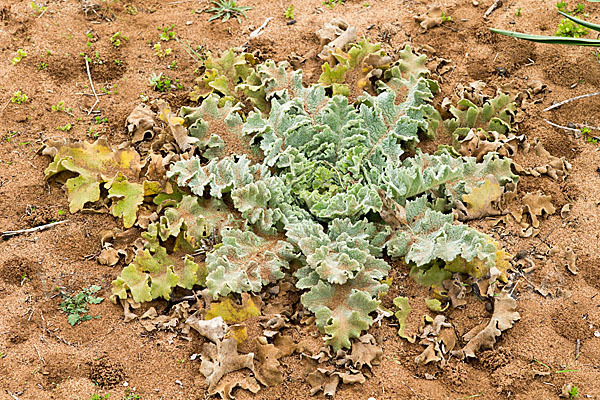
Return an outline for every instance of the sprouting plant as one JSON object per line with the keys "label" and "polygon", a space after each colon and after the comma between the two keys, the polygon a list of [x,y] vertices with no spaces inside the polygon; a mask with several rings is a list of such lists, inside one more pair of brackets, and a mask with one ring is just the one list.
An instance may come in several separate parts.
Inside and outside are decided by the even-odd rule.
{"label": "sprouting plant", "polygon": [[161,92],[165,92],[171,89],[171,79],[165,76],[161,73],[157,75],[154,72],[151,77],[149,79],[149,85],[155,90]]}
{"label": "sprouting plant", "polygon": [[574,399],[578,398],[579,392],[579,391],[578,387],[573,385],[568,391],[569,399]]}
{"label": "sprouting plant", "polygon": [[60,293],[63,301],[60,305],[61,310],[67,315],[68,322],[73,326],[82,322],[92,319],[92,316],[88,314],[88,304],[98,304],[105,299],[102,297],[96,297],[95,294],[102,288],[97,285],[92,285],[88,288],[84,288],[77,294],[69,296],[62,292]]}
{"label": "sprouting plant", "polygon": [[48,66],[48,64],[44,62],[41,62],[38,67],[38,70],[46,70]]}
{"label": "sprouting plant", "polygon": [[164,49],[163,50],[160,42],[154,44],[153,48],[155,51],[155,55],[162,59],[163,58],[171,54],[172,50],[171,48]]}
{"label": "sprouting plant", "polygon": [[97,394],[93,394],[90,400],[109,400],[110,395],[111,394],[107,393],[103,395]]}
{"label": "sprouting plant", "polygon": [[121,61],[123,60],[114,59],[113,62],[115,65],[120,66],[121,66],[123,62]]}
{"label": "sprouting plant", "polygon": [[177,60],[173,60],[167,67],[167,69],[171,69],[172,70],[177,68]]}
{"label": "sprouting plant", "polygon": [[241,22],[241,17],[246,18],[245,12],[253,8],[249,6],[238,6],[236,1],[232,0],[213,0],[212,3],[216,6],[205,10],[205,12],[215,14],[209,18],[209,22],[210,21],[221,18],[221,22],[225,22],[231,18],[231,17],[235,17],[240,24]]}
{"label": "sprouting plant", "polygon": [[11,60],[12,65],[15,65],[19,63],[23,58],[27,56],[27,54],[25,50],[21,48],[20,47],[17,51],[17,55]]}
{"label": "sprouting plant", "polygon": [[27,102],[29,98],[28,97],[25,93],[23,93],[19,90],[15,92],[11,98],[11,103],[23,104]]}
{"label": "sprouting plant", "polygon": [[47,6],[41,6],[37,4],[33,1],[31,1],[30,4],[30,6],[33,10],[35,14],[39,16],[44,13],[47,9]]}
{"label": "sprouting plant", "polygon": [[110,40],[113,46],[118,48],[119,47],[120,47],[122,43],[122,39],[124,41],[128,41],[129,39],[129,37],[122,34],[120,33],[122,32],[118,31],[112,36]]}
{"label": "sprouting plant", "polygon": [[108,118],[106,117],[102,118],[101,116],[96,116],[95,119],[95,123],[98,124],[106,123],[108,122]]}
{"label": "sprouting plant", "polygon": [[453,22],[453,18],[451,16],[447,16],[442,10],[441,17],[442,23],[447,22]]}
{"label": "sprouting plant", "polygon": [[294,5],[292,4],[290,4],[285,13],[285,18],[288,19],[293,19],[295,18],[294,13]]}
{"label": "sprouting plant", "polygon": [[65,102],[64,100],[60,100],[57,105],[52,105],[51,108],[54,111],[61,111],[66,113],[72,115],[72,107],[65,107]]}
{"label": "sprouting plant", "polygon": [[325,5],[326,5],[331,8],[334,8],[336,5],[343,4],[344,0],[324,0],[322,4]]}
{"label": "sprouting plant", "polygon": [[521,7],[518,7],[515,13],[516,18],[517,17],[521,17],[522,15],[522,11]]}
{"label": "sprouting plant", "polygon": [[91,138],[96,138],[99,136],[99,132],[97,132],[95,131],[95,127],[91,126],[87,129],[86,134]]}
{"label": "sprouting plant", "polygon": [[72,129],[72,125],[69,123],[68,123],[63,126],[57,126],[57,130],[59,130],[65,132],[70,131]]}
{"label": "sprouting plant", "polygon": [[157,28],[160,33],[159,35],[159,39],[163,41],[168,41],[175,38],[177,34],[173,31],[174,27],[174,24],[172,24],[169,27]]}
{"label": "sprouting plant", "polygon": [[579,38],[587,34],[589,30],[583,26],[576,23],[566,18],[563,18],[557,27],[555,34],[556,36],[563,37]]}

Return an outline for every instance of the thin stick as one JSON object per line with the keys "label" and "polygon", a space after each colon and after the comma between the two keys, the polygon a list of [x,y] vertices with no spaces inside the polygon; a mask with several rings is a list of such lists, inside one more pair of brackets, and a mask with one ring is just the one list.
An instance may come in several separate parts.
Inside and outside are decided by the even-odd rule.
{"label": "thin stick", "polygon": [[44,9],[42,13],[37,17],[38,19],[42,17],[47,10],[47,6],[46,9]]}
{"label": "thin stick", "polygon": [[[80,93],[74,93],[75,95],[79,95],[90,96],[90,97],[94,96],[94,94],[84,93],[78,92]],[[101,94],[97,94],[97,96],[104,96],[109,94],[107,93],[99,93]]]}
{"label": "thin stick", "polygon": [[7,389],[6,390],[6,391],[12,398],[16,400],[20,400],[20,398],[18,396]]}
{"label": "thin stick", "polygon": [[33,345],[36,351],[38,356],[40,359],[44,364],[46,363],[44,359],[41,355],[36,345]]}
{"label": "thin stick", "polygon": [[580,339],[577,339],[576,342],[576,346],[575,359],[577,360],[579,356],[580,352],[580,347],[581,343]]}
{"label": "thin stick", "polygon": [[10,98],[0,111],[1,112],[2,112],[6,109],[9,104],[10,104],[11,101]]}
{"label": "thin stick", "polygon": [[2,238],[6,238],[22,234],[36,232],[45,230],[60,224],[63,224],[70,221],[71,220],[62,220],[64,221],[59,221],[51,223],[45,225],[37,226],[33,228],[25,229],[21,230],[9,231],[2,232],[0,235]]}
{"label": "thin stick", "polygon": [[86,65],[87,73],[91,87],[93,93],[95,97],[96,101],[93,105],[88,112],[88,115],[90,115],[92,111],[99,101],[99,99],[94,87],[90,72],[88,58],[86,57],[88,56],[84,57]]}
{"label": "thin stick", "polygon": [[580,133],[580,130],[575,128],[571,128],[564,126],[556,124],[546,119],[543,119],[544,121],[554,127],[561,129],[575,132]]}
{"label": "thin stick", "polygon": [[565,100],[556,104],[550,106],[543,110],[545,112],[559,107],[570,102],[580,99],[594,96],[599,95],[600,95],[600,92],[594,92],[596,93],[592,93],[579,96]]}

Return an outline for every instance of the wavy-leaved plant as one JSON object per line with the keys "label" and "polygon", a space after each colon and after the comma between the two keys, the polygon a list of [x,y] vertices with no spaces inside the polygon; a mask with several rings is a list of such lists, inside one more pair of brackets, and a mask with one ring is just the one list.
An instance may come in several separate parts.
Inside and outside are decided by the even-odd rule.
{"label": "wavy-leaved plant", "polygon": [[[389,290],[385,280],[391,267],[387,260],[402,259],[423,275],[431,268],[442,270],[484,275],[496,264],[497,245],[487,235],[455,221],[451,209],[492,177],[502,186],[518,179],[510,170],[511,161],[490,153],[479,163],[473,158],[456,157],[444,150],[432,156],[415,149],[419,140],[435,133],[442,118],[430,104],[436,84],[427,78],[423,60],[405,48],[402,59],[392,65],[386,83],[378,84],[378,94],[365,93],[354,102],[342,95],[329,95],[324,85],[303,86],[301,71],[288,72],[285,64],[278,66],[271,61],[247,71],[245,61],[230,56],[228,70],[235,78],[254,76],[240,86],[206,83],[207,100],[200,107],[181,109],[189,135],[199,139],[195,144],[203,156],[186,157],[171,165],[166,175],[191,194],[165,207],[158,222],[151,225],[146,235],[147,245],[114,283],[113,294],[124,299],[129,291],[136,302],[169,296],[171,288],[205,284],[207,292],[215,298],[233,293],[256,292],[292,273],[296,278],[303,306],[315,314],[318,327],[335,350],[351,347],[351,338],[356,338],[374,322],[371,314],[380,306],[378,295]],[[188,256],[178,261],[164,252],[168,238],[175,237],[174,251],[195,252],[209,236],[219,242],[199,265]],[[230,104],[240,92],[255,93],[269,105],[250,113],[244,121],[238,117],[239,106]],[[243,139],[244,146],[226,149],[232,138]],[[216,89],[227,97],[225,104],[208,93]],[[220,117],[219,132],[211,130]]]}

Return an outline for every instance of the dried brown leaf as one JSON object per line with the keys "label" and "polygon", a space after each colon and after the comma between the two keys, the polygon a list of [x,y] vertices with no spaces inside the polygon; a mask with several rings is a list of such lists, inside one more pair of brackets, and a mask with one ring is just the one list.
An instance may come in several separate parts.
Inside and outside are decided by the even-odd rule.
{"label": "dried brown leaf", "polygon": [[565,252],[565,256],[564,256],[566,264],[566,266],[568,270],[571,274],[576,275],[578,274],[578,270],[576,264],[577,260],[577,256],[576,255],[571,248],[567,248]]}
{"label": "dried brown leaf", "polygon": [[507,292],[501,292],[495,297],[494,308],[494,312],[488,324],[483,329],[479,331],[479,326],[473,329],[463,336],[463,339],[468,342],[463,349],[455,351],[452,354],[457,357],[463,359],[467,357],[476,357],[475,352],[487,349],[492,349],[497,337],[499,337],[503,331],[511,328],[516,321],[520,319],[520,314],[516,311],[517,303]]}
{"label": "dried brown leaf", "polygon": [[215,343],[219,341],[224,337],[227,330],[227,325],[221,316],[208,320],[204,320],[200,318],[195,314],[193,314],[186,319],[185,322],[186,325],[195,330],[201,335],[205,337]]}
{"label": "dried brown leaf", "polygon": [[215,394],[219,394],[222,399],[226,400],[235,399],[233,392],[236,387],[239,387],[247,390],[254,394],[258,393],[260,389],[260,386],[256,379],[252,377],[245,377],[240,380],[221,380],[215,389]]}
{"label": "dried brown leaf", "polygon": [[320,42],[324,47],[318,57],[323,60],[328,61],[331,65],[335,64],[335,58],[331,55],[338,49],[343,50],[344,47],[356,40],[356,29],[343,20],[339,18],[335,18],[329,22],[325,23],[323,28],[318,30],[316,34],[319,38]]}
{"label": "dried brown leaf", "polygon": [[257,350],[256,357],[257,365],[255,371],[256,379],[265,386],[275,386],[283,382],[283,377],[279,360],[283,355],[280,349],[273,344],[263,343],[257,339]]}
{"label": "dried brown leaf", "polygon": [[539,221],[538,217],[545,215],[550,215],[554,214],[556,210],[551,201],[552,200],[551,196],[546,196],[539,193],[536,194],[532,193],[528,193],[523,197],[522,201],[524,205],[524,211],[530,215],[531,221],[531,225],[535,228],[539,228]]}
{"label": "dried brown leaf", "polygon": [[208,391],[210,395],[215,395],[218,384],[222,377],[231,372],[246,368],[254,372],[254,354],[252,353],[242,355],[237,353],[237,341],[233,338],[228,338],[216,343],[204,343],[202,349],[201,357],[202,361],[200,368],[201,373],[206,377],[209,387]]}
{"label": "dried brown leaf", "polygon": [[153,129],[154,125],[154,119],[155,113],[143,103],[141,103],[133,110],[126,120],[126,126],[129,134],[132,135],[132,142],[137,143],[142,141],[151,139],[154,135]]}

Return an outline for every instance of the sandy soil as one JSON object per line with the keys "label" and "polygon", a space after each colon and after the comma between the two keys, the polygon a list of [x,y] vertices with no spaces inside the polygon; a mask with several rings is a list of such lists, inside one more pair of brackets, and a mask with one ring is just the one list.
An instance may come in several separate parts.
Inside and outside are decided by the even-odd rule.
{"label": "sandy soil", "polygon": [[[111,393],[110,399],[120,399],[131,388],[143,399],[205,399],[206,385],[197,361],[190,361],[190,355],[200,352],[202,339],[187,341],[168,332],[147,333],[138,322],[124,323],[122,308],[107,301],[92,307],[92,314],[102,316],[72,328],[59,308],[58,289],[70,293],[97,283],[103,288],[99,295],[110,296],[110,282],[119,274],[121,265],[111,268],[97,264],[94,257],[100,249],[100,232],[121,225],[110,214],[70,213],[62,185],[45,182],[43,172],[50,160],[36,153],[44,138],[63,137],[87,140],[90,127],[116,145],[128,139],[124,121],[145,93],[150,99],[163,98],[175,108],[190,103],[187,99],[197,65],[175,41],[168,42],[174,54],[160,61],[148,43],[158,41],[158,28],[173,25],[178,36],[215,53],[238,45],[277,61],[287,60],[293,52],[302,57],[306,80],[314,82],[321,71],[315,55],[321,50],[315,32],[334,17],[342,17],[357,27],[358,35],[383,43],[385,51],[394,56],[407,43],[438,57],[452,60],[449,72],[433,76],[441,82],[442,92],[434,99],[437,105],[459,85],[481,79],[488,84],[487,92],[513,81],[518,88],[535,79],[548,86],[538,103],[520,111],[519,133],[541,141],[553,155],[567,158],[574,166],[565,182],[546,177],[521,177],[519,194],[540,192],[550,196],[557,210],[570,203],[571,212],[562,219],[559,213],[542,219],[538,237],[521,238],[519,226],[493,227],[493,221],[478,221],[473,224],[496,238],[512,254],[527,254],[535,260],[536,269],[521,278],[515,291],[522,320],[504,333],[494,349],[482,352],[478,359],[465,363],[452,359],[444,369],[434,365],[418,368],[413,360],[423,347],[399,339],[392,319],[370,329],[384,349],[383,363],[373,368],[372,377],[361,385],[343,385],[338,392],[339,399],[461,399],[556,399],[565,383],[577,385],[581,397],[600,399],[600,338],[593,334],[600,331],[600,259],[598,255],[600,184],[600,147],[544,123],[544,117],[559,124],[578,123],[600,126],[600,97],[573,102],[549,113],[541,111],[553,102],[596,91],[600,86],[600,65],[589,49],[530,44],[494,35],[487,28],[498,27],[550,34],[559,21],[553,1],[509,0],[486,21],[482,17],[492,0],[480,0],[477,7],[470,1],[441,1],[442,7],[455,21],[422,33],[412,17],[427,10],[428,2],[378,0],[354,1],[330,9],[317,0],[273,1],[243,0],[239,2],[253,7],[241,24],[208,22],[208,14],[192,12],[207,7],[206,1],[143,1],[95,0],[99,7],[86,13],[78,0],[49,1],[47,11],[38,18],[26,0],[0,0],[0,231],[28,228],[58,220],[71,220],[50,230],[0,240],[0,399],[89,399],[95,393]],[[299,399],[310,398],[297,355],[284,358],[285,383],[261,391],[257,396],[238,390],[236,398]],[[446,312],[460,334],[485,321],[491,316],[483,303],[471,295],[465,309]],[[406,277],[408,271],[399,266],[393,272],[394,285],[384,305],[390,306],[392,297],[426,298],[427,292]],[[108,122],[97,124],[85,111],[93,104],[87,74],[81,51],[104,60],[90,69],[97,89],[103,94],[97,107]],[[153,72],[179,79],[185,88],[162,94],[150,89],[147,81]],[[577,253],[579,274],[573,276],[565,267],[566,247]],[[248,34],[270,16],[274,17],[262,36],[248,41]],[[119,49],[112,46],[109,39],[117,30],[130,37]],[[283,14],[289,2],[294,4],[297,23],[288,26]],[[19,89],[31,99],[24,105],[11,104],[10,97]],[[600,5],[585,3],[592,22],[600,21]],[[61,101],[73,109],[72,116],[50,109]],[[28,54],[16,67],[10,62],[20,47]],[[517,154],[515,161],[527,165],[527,155]],[[56,128],[69,123],[74,127],[65,133]],[[549,366],[550,375],[535,376],[535,371],[546,371]],[[418,323],[415,317],[407,329],[414,331]],[[315,327],[302,330],[302,335],[316,332]],[[449,141],[442,136],[432,146]],[[175,70],[166,68],[173,61],[177,61]],[[167,304],[154,303],[160,312]],[[415,307],[414,316],[426,311]],[[523,16],[514,16],[519,7]]]}

